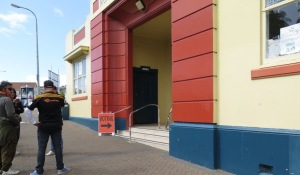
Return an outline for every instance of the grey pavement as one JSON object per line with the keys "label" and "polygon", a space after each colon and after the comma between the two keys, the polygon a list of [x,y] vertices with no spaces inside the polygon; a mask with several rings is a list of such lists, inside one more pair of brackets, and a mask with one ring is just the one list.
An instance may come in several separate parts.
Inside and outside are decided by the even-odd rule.
{"label": "grey pavement", "polygon": [[[177,175],[175,174],[182,175],[229,175],[231,174],[218,170],[211,170],[173,157],[169,156],[168,152],[154,148],[138,143],[130,143],[125,139],[114,136],[98,136],[98,133],[89,128],[65,119],[63,129],[64,153],[64,162],[66,166],[71,168],[71,172],[66,173],[72,175]],[[29,173],[33,171],[36,165],[37,145],[36,127],[28,123],[21,123],[21,134],[17,150],[21,153],[14,158],[12,169],[20,170],[22,175],[29,175]],[[52,175],[56,174],[56,169],[55,156],[46,156],[45,169],[44,175]],[[49,140],[47,151],[50,149],[50,142]],[[22,115],[23,121],[26,122],[26,118]]]}

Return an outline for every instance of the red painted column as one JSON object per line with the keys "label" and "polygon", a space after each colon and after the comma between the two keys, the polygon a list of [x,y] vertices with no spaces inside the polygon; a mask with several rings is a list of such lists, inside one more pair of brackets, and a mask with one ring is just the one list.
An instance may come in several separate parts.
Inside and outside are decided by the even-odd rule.
{"label": "red painted column", "polygon": [[188,122],[213,123],[214,113],[213,114],[214,104],[214,83],[215,76],[213,70],[214,70],[213,29],[213,0],[203,0],[199,1],[191,0],[173,0],[172,3],[172,96],[173,102],[172,106],[173,110],[173,120],[179,122]]}

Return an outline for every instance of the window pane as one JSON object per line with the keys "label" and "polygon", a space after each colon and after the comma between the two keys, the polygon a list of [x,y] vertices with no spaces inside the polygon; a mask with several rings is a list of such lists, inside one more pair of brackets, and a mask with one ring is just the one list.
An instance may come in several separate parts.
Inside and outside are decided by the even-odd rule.
{"label": "window pane", "polygon": [[285,0],[266,0],[266,2],[265,6],[267,7],[278,3],[283,1]]}
{"label": "window pane", "polygon": [[79,80],[75,79],[74,84],[74,94],[78,94],[78,81]]}
{"label": "window pane", "polygon": [[267,25],[267,30],[266,57],[269,58],[281,56],[299,52],[300,43],[300,23],[299,25],[300,19],[300,5],[299,1],[275,8],[271,10],[266,13]]}
{"label": "window pane", "polygon": [[82,78],[79,78],[78,80],[79,86],[78,90],[80,95],[81,93],[82,95]]}
{"label": "window pane", "polygon": [[78,61],[73,64],[74,66],[74,94],[81,94],[86,92],[86,62],[86,58],[83,59]]}
{"label": "window pane", "polygon": [[82,74],[85,75],[86,73],[86,60],[85,58],[82,62]]}
{"label": "window pane", "polygon": [[78,76],[80,77],[82,74],[82,62],[81,60],[78,64]]}
{"label": "window pane", "polygon": [[74,66],[74,78],[77,78],[78,76],[78,63],[75,63]]}
{"label": "window pane", "polygon": [[83,93],[86,93],[86,77],[85,75],[82,79],[83,81],[82,85],[83,85],[82,89]]}

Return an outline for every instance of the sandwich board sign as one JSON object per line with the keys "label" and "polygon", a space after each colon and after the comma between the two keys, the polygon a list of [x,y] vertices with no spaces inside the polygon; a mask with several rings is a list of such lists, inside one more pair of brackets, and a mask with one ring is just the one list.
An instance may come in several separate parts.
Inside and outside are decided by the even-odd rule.
{"label": "sandwich board sign", "polygon": [[112,133],[110,134],[115,135],[115,118],[114,113],[99,113],[98,116],[98,135],[101,136],[103,132],[104,133]]}

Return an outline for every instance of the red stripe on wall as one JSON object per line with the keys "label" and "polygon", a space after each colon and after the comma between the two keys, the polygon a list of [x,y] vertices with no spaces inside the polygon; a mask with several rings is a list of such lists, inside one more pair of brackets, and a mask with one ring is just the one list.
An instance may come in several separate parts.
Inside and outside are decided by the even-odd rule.
{"label": "red stripe on wall", "polygon": [[172,1],[172,68],[172,79],[173,119],[174,121],[183,122],[196,122],[213,123],[214,94],[213,92],[214,86],[213,82],[215,78],[213,75],[214,66],[213,33],[214,28],[213,23],[213,0],[178,0],[176,1]]}
{"label": "red stripe on wall", "polygon": [[98,15],[93,19],[91,21],[91,26],[90,26],[92,30],[95,26],[99,25],[99,23],[100,23],[105,20],[103,20],[104,16],[102,13]]}
{"label": "red stripe on wall", "polygon": [[177,62],[174,62],[172,66],[172,77],[173,81],[180,81],[189,79],[193,79],[206,77],[213,76],[213,53],[195,57],[181,61]]}
{"label": "red stripe on wall", "polygon": [[92,95],[96,95],[103,94],[103,83],[102,82],[98,82],[96,83],[92,83],[91,92]]}
{"label": "red stripe on wall", "polygon": [[101,94],[97,95],[93,95],[91,99],[92,103],[92,106],[102,106],[103,104],[103,95]]}
{"label": "red stripe on wall", "polygon": [[127,99],[127,94],[125,93],[121,93],[123,94],[109,94],[108,103],[107,105],[110,106],[122,106],[126,105]]}
{"label": "red stripe on wall", "polygon": [[98,114],[104,111],[104,110],[103,106],[94,106],[92,107],[91,108],[92,113],[91,111],[92,118],[98,118]]}
{"label": "red stripe on wall", "polygon": [[96,35],[95,37],[91,39],[91,49],[94,49],[99,46],[103,43],[103,38],[101,34],[100,35]]}
{"label": "red stripe on wall", "polygon": [[102,65],[102,58],[98,58],[100,59],[93,60],[91,63],[91,71],[92,73],[97,71],[101,70],[103,66]]}
{"label": "red stripe on wall", "polygon": [[75,35],[74,33],[74,45],[80,41],[85,38],[85,27],[83,27],[83,28],[79,30]]}
{"label": "red stripe on wall", "polygon": [[181,20],[177,21],[174,23],[172,23],[172,38],[173,42],[184,38],[201,32],[213,28],[213,6],[208,6],[208,7],[202,10],[190,15],[190,16]]}
{"label": "red stripe on wall", "polygon": [[213,123],[213,102],[211,101],[206,101],[204,102],[191,102],[177,103],[173,103],[172,108],[173,110],[172,115],[173,121],[180,122],[194,122]]}
{"label": "red stripe on wall", "polygon": [[108,69],[104,70],[108,72],[107,73],[106,76],[107,74],[106,80],[113,81],[125,80],[126,78],[126,70],[122,68],[123,69]]}
{"label": "red stripe on wall", "polygon": [[289,64],[277,66],[270,67],[258,69],[255,69],[251,71],[251,78],[254,79],[258,79],[274,77],[284,76],[300,74],[300,63],[297,63],[293,64]]}
{"label": "red stripe on wall", "polygon": [[209,100],[213,100],[213,77],[208,77],[210,78],[205,78],[192,80],[180,82],[173,82],[172,89],[172,98],[174,102],[185,101],[201,101],[205,100],[205,101]]}
{"label": "red stripe on wall", "polygon": [[173,42],[172,53],[172,60],[175,61],[176,61],[204,54],[213,52],[213,31],[211,30],[209,30],[190,37],[179,41],[177,42]]}
{"label": "red stripe on wall", "polygon": [[106,85],[107,85],[107,93],[123,93],[127,92],[126,86],[126,82],[124,81],[108,81]]}
{"label": "red stripe on wall", "polygon": [[103,79],[102,70],[100,70],[93,72],[93,73],[91,77],[91,83],[94,84],[92,83],[97,83],[103,81]]}
{"label": "red stripe on wall", "polygon": [[99,8],[99,1],[97,0],[93,3],[93,13],[95,13]]}
{"label": "red stripe on wall", "polygon": [[92,48],[91,55],[91,60],[93,61],[102,57],[103,55],[103,45],[101,45],[97,47],[93,49]]}
{"label": "red stripe on wall", "polygon": [[93,28],[91,30],[91,38],[93,38],[102,33],[102,22],[101,22]]}
{"label": "red stripe on wall", "polygon": [[213,0],[179,0],[177,1],[172,3],[172,22],[176,21],[182,18],[186,17],[191,14],[205,7],[213,4]]}
{"label": "red stripe on wall", "polygon": [[122,56],[108,56],[110,57],[106,56],[104,57],[105,61],[106,65],[105,63],[105,68],[125,68],[126,64],[125,60],[126,60],[124,55]]}

